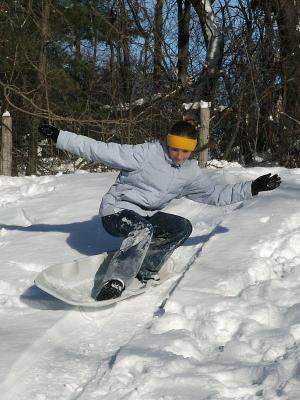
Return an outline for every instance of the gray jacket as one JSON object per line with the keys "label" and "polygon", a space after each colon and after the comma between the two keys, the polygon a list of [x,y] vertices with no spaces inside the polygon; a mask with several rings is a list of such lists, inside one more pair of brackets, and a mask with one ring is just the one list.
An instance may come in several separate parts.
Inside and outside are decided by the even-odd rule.
{"label": "gray jacket", "polygon": [[150,216],[159,210],[163,209],[172,199],[185,197],[194,201],[209,204],[222,206],[252,198],[251,187],[251,181],[234,184],[218,185],[211,182],[195,160],[186,160],[183,165],[177,167],[169,156],[165,142],[147,143],[135,145],[123,145],[115,143],[106,143],[65,131],[60,131],[57,143],[57,147],[77,155],[84,159],[104,164],[110,167],[121,170],[118,177],[107,193],[103,197],[100,207],[100,215],[103,216],[118,212],[124,209],[133,210],[143,216]]}

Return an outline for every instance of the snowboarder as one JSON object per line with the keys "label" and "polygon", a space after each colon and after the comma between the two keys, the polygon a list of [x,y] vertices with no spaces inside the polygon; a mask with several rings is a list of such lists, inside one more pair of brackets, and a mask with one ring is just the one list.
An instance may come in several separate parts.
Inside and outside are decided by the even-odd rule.
{"label": "snowboarder", "polygon": [[249,199],[261,192],[275,189],[281,184],[280,176],[268,174],[258,177],[256,180],[224,185],[217,185],[210,181],[206,174],[191,157],[197,145],[197,133],[194,125],[186,121],[178,121],[171,128],[164,141],[132,145],[102,142],[66,131],[60,130],[54,126],[44,123],[39,126],[39,132],[46,137],[51,138],[56,144],[57,148],[68,151],[90,161],[101,163],[121,171],[115,182],[103,197],[99,211],[104,228],[109,234],[123,238],[121,246],[111,259],[98,292],[95,296],[96,300],[106,300],[119,297],[136,276],[143,284],[150,279],[157,279],[159,270],[174,250],[185,242],[192,232],[192,224],[186,218],[161,211],[172,199],[185,197],[194,201],[221,206]]}

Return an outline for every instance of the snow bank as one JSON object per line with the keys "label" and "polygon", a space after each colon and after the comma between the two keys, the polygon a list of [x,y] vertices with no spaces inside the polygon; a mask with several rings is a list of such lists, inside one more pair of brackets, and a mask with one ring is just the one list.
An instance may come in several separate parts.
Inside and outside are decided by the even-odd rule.
{"label": "snow bank", "polygon": [[22,177],[14,177],[16,178],[0,176],[0,189],[1,191],[0,206],[6,205],[10,203],[13,203],[21,199],[35,196],[55,190],[54,178],[49,176],[39,177],[34,176],[21,178]]}
{"label": "snow bank", "polygon": [[2,359],[0,365],[0,388],[3,400],[28,399],[105,399],[232,400],[284,399],[295,400],[300,398],[299,376],[300,346],[300,208],[300,170],[255,168],[245,169],[237,164],[223,164],[206,171],[215,182],[231,183],[251,179],[268,172],[279,173],[283,179],[282,187],[273,192],[261,194],[247,202],[220,208],[180,200],[171,204],[166,211],[185,216],[192,221],[194,228],[192,237],[172,255],[172,267],[178,275],[189,265],[188,271],[165,303],[167,283],[136,298],[108,309],[93,312],[83,309],[73,309],[43,293],[32,285],[35,275],[49,264],[99,253],[108,245],[115,246],[111,237],[104,237],[96,215],[101,197],[114,181],[116,173],[88,174],[76,174],[67,176],[14,178],[1,177],[0,238],[1,262],[0,275],[0,352]]}
{"label": "snow bank", "polygon": [[300,318],[299,296],[300,292],[300,212],[295,212],[299,203],[299,191],[283,186],[282,190],[259,197],[228,216],[222,223],[223,234],[213,236],[205,246],[201,256],[197,259],[167,303],[164,314],[153,319],[151,326],[136,336],[119,354],[101,392],[104,399],[155,399],[159,398],[178,399],[277,399],[299,399],[300,389],[298,378]]}

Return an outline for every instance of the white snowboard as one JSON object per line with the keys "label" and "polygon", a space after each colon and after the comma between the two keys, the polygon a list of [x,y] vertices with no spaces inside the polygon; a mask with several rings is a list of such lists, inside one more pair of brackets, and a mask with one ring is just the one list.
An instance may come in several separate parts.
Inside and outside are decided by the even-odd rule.
{"label": "white snowboard", "polygon": [[[122,294],[119,298],[102,301],[96,301],[93,297],[93,292],[97,286],[97,281],[101,279],[101,275],[105,269],[110,259],[114,253],[103,253],[98,255],[81,258],[71,262],[56,264],[51,266],[39,273],[35,280],[35,285],[44,291],[66,303],[76,306],[92,307],[97,308],[104,307],[125,299],[141,294],[146,290],[148,285],[143,287],[136,278],[132,283]],[[166,268],[162,268],[160,275],[160,281],[154,284],[160,284],[172,276],[172,272],[170,272],[170,263],[167,262]]]}

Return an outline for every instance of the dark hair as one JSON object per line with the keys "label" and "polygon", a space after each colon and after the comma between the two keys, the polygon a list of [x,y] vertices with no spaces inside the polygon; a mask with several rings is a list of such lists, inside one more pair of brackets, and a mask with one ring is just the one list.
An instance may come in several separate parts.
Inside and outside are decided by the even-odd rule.
{"label": "dark hair", "polygon": [[188,109],[190,110],[186,110],[182,116],[182,120],[187,122],[196,127],[197,126],[198,116],[196,113],[196,111],[192,109]]}
{"label": "dark hair", "polygon": [[186,121],[177,121],[171,128],[170,133],[174,135],[191,138],[192,139],[197,139],[198,135],[195,126],[190,123]]}

